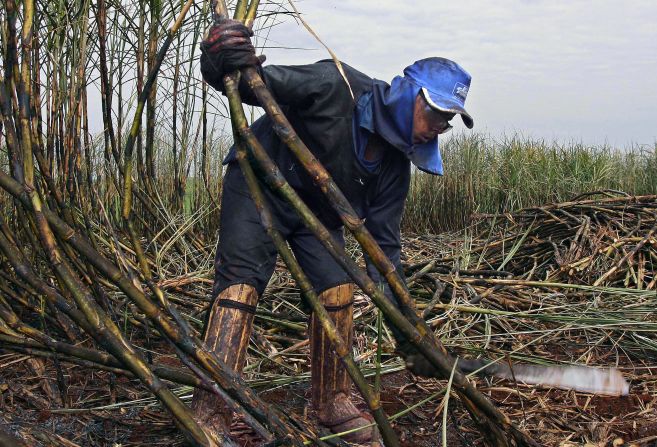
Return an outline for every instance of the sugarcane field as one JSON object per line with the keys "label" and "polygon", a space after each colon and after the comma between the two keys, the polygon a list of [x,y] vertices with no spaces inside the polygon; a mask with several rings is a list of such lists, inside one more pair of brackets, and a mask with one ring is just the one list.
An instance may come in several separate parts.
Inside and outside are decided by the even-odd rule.
{"label": "sugarcane field", "polygon": [[500,2],[260,0],[0,0],[0,446],[113,447],[143,446],[254,447],[294,446],[449,447],[657,447],[657,87],[651,75],[657,71],[657,4],[643,0],[585,2],[506,0]]}

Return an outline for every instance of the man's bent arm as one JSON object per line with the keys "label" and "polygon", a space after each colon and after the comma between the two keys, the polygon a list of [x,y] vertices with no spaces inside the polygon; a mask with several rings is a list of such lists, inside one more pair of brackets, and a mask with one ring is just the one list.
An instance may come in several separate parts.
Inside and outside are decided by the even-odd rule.
{"label": "man's bent arm", "polygon": [[[377,198],[369,205],[366,221],[366,227],[391,261],[399,273],[401,278],[405,279],[401,264],[401,241],[400,228],[406,197],[410,183],[410,166],[407,166],[393,177],[386,178],[384,172],[379,180],[379,188]],[[366,257],[368,275],[376,282],[382,284],[386,297],[398,305],[396,300],[385,278],[383,278],[369,258]],[[398,342],[404,337],[394,327],[392,331]]]}

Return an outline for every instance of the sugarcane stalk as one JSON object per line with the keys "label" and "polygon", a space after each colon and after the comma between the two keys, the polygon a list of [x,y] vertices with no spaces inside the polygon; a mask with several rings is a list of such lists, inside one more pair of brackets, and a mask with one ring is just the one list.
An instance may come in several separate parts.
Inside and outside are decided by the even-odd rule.
{"label": "sugarcane stalk", "polygon": [[34,12],[34,0],[26,0],[23,4],[23,13],[22,45],[23,57],[21,67],[21,81],[18,85],[19,110],[23,159],[22,171],[25,189],[44,250],[58,281],[71,295],[93,329],[90,334],[109,350],[138,376],[142,381],[161,401],[170,411],[183,431],[194,445],[211,446],[205,434],[194,420],[185,406],[149,369],[145,362],[133,348],[113,322],[97,305],[86,289],[75,276],[69,265],[60,254],[53,234],[43,212],[44,208],[34,184],[34,169],[32,149],[31,118],[29,103],[31,81],[30,58]]}
{"label": "sugarcane stalk", "polygon": [[[296,437],[296,430],[292,427],[301,424],[276,411],[257,396],[240,377],[229,369],[212,353],[208,351],[200,340],[178,330],[170,318],[140,290],[113,264],[91,246],[88,241],[51,211],[44,208],[43,214],[59,237],[68,243],[102,274],[119,287],[155,325],[160,332],[198,362],[230,397],[226,402],[231,405],[231,399],[238,401],[243,408],[234,410],[241,412],[245,410],[254,416],[259,422],[268,427],[280,438],[292,436],[291,442],[295,445],[302,445]],[[31,205],[25,190],[15,181],[4,172],[0,170],[0,186],[29,209]]]}
{"label": "sugarcane stalk", "polygon": [[[154,142],[155,134],[155,110],[157,95],[157,78],[154,78],[152,83],[143,90],[148,90],[148,96],[146,102],[146,121],[145,161],[146,175],[144,181],[147,191],[154,191],[156,179],[155,174]],[[157,39],[160,26],[159,22],[161,13],[162,3],[160,0],[149,0],[150,17],[149,26],[149,36],[147,56],[147,61],[149,72],[160,62],[156,61]]]}
{"label": "sugarcane stalk", "polygon": [[100,74],[101,81],[100,85],[101,101],[101,110],[104,129],[103,133],[105,141],[105,161],[109,163],[109,153],[111,152],[117,162],[121,159],[118,150],[118,144],[116,140],[112,118],[112,90],[110,84],[107,66],[107,52],[106,48],[107,24],[107,8],[104,0],[98,0],[96,11],[96,18],[98,33],[99,59],[99,63],[98,67]]}
{"label": "sugarcane stalk", "polygon": [[[259,0],[251,0],[248,7],[246,14],[243,19],[244,23],[248,28],[252,28],[257,13],[257,9],[259,5]],[[235,15],[239,18],[240,16]]]}
{"label": "sugarcane stalk", "polygon": [[657,230],[657,222],[642,240],[619,261],[615,265],[596,280],[593,285],[594,287],[598,286],[604,282],[608,278],[619,269],[630,259],[650,240],[653,235]]}
{"label": "sugarcane stalk", "polygon": [[[150,68],[147,80],[140,95],[133,123],[124,152],[125,156],[124,165],[124,190],[122,214],[126,229],[130,237],[135,255],[139,263],[142,274],[158,301],[169,313],[178,324],[185,334],[191,334],[191,330],[185,321],[170,304],[164,294],[154,282],[150,268],[135,228],[132,210],[132,154],[136,137],[138,132],[142,114],[145,102],[149,104],[149,112],[154,111],[153,96],[158,72],[168,49],[187,12],[191,6],[193,0],[188,0],[184,5],[181,12],[169,32],[155,60],[150,60]],[[256,421],[251,416],[248,411],[244,414],[251,426],[266,439],[270,439],[270,434]],[[152,148],[147,147],[147,181],[154,182],[154,171],[152,153]],[[192,362],[186,358],[188,354],[180,349],[179,354],[184,363],[194,370],[195,367]],[[232,399],[228,398],[229,406],[238,411],[242,412],[242,408],[236,405]],[[147,142],[147,146],[154,144],[150,133]],[[217,390],[221,397],[227,397],[222,390]],[[149,119],[152,120],[153,116],[149,113]],[[174,342],[174,347],[178,349]]]}
{"label": "sugarcane stalk", "polygon": [[[11,345],[13,349],[20,347],[27,353],[37,355],[41,357],[50,357],[59,356],[60,360],[75,363],[82,362],[86,366],[102,369],[132,377],[137,377],[112,355],[101,351],[57,341],[53,339],[42,342],[0,334],[0,341],[4,346]],[[211,390],[206,384],[195,376],[177,368],[165,366],[154,365],[151,370],[160,378],[179,384]],[[40,333],[39,337],[48,337],[30,326],[31,333]],[[17,332],[24,333],[22,329]]]}

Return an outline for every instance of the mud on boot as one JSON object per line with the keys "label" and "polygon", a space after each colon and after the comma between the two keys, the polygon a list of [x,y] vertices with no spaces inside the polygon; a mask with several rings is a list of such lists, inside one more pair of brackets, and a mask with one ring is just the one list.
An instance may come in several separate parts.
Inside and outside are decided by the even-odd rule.
{"label": "mud on boot", "polygon": [[379,445],[373,443],[381,441],[376,425],[370,426],[374,421],[372,416],[365,412],[360,411],[344,393],[337,393],[334,398],[324,403],[322,408],[317,411],[318,419],[321,425],[327,428],[333,433],[340,433],[357,429],[361,427],[368,427],[341,436],[345,441],[353,443],[362,444]]}
{"label": "mud on boot", "polygon": [[[310,319],[310,338],[312,393],[312,404],[317,413],[320,424],[329,429],[335,434],[373,424],[373,419],[368,413],[360,411],[349,398],[352,381],[338,356],[334,353],[329,338],[322,328],[321,323],[317,317],[313,314]],[[350,348],[353,343],[353,284],[343,284],[323,291],[319,297],[332,319],[339,334]],[[342,436],[345,441],[362,444],[373,443],[376,447],[379,438],[377,426],[373,426]]]}
{"label": "mud on boot", "polygon": [[[241,373],[246,359],[246,352],[251,332],[253,320],[258,299],[258,294],[252,286],[244,284],[238,284],[230,286],[219,293],[209,312],[204,334],[204,343],[207,349],[212,352],[231,369],[237,373]],[[192,399],[191,408],[196,420],[207,435],[212,437],[218,445],[235,446],[229,437],[232,418],[232,412],[221,398],[211,392],[201,389],[196,389]]]}

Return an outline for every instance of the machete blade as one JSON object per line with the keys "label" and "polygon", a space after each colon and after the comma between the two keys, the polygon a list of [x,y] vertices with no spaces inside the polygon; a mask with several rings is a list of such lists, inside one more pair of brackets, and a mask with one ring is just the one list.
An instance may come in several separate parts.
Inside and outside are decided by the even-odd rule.
{"label": "machete blade", "polygon": [[613,396],[624,396],[629,394],[629,384],[618,370],[614,368],[599,369],[590,367],[578,366],[551,366],[523,365],[513,365],[513,372],[507,368],[501,368],[491,374],[494,376],[523,382],[527,384],[575,390],[581,392]]}

